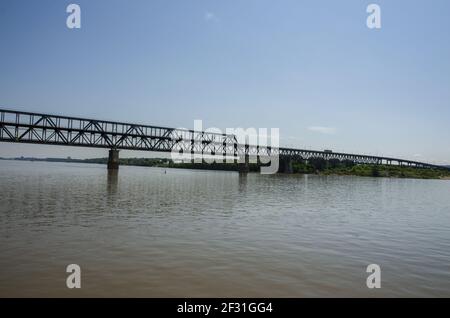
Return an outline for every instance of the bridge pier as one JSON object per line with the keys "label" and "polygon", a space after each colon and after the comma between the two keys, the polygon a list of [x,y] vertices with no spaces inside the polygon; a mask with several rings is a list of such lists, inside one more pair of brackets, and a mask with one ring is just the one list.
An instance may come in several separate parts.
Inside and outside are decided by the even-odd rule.
{"label": "bridge pier", "polygon": [[111,149],[110,151],[109,149],[109,155],[108,159],[107,168],[109,170],[115,170],[119,169],[119,150],[115,149]]}
{"label": "bridge pier", "polygon": [[278,173],[284,173],[291,174],[293,173],[292,158],[290,157],[282,157],[280,156]]}
{"label": "bridge pier", "polygon": [[244,174],[248,173],[250,169],[249,166],[249,156],[247,153],[243,158],[239,158],[238,166],[238,170],[240,174]]}

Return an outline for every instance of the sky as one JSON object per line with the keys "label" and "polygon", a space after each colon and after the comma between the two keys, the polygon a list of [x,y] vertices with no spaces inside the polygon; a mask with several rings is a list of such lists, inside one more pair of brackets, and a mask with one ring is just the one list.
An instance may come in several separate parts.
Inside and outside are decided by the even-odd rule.
{"label": "sky", "polygon": [[[193,128],[195,120],[202,119],[204,128],[279,128],[281,146],[390,156],[450,165],[450,0],[347,1],[255,0],[132,0],[78,0],[66,1],[44,0],[35,1],[0,0],[0,108],[177,127]],[[0,143],[0,156],[73,157],[106,157],[106,151],[102,149]],[[366,7],[373,2],[381,7],[381,29],[368,29]],[[81,29],[68,29],[66,8],[72,2],[81,7]],[[125,156],[150,156],[146,153],[124,152]]]}

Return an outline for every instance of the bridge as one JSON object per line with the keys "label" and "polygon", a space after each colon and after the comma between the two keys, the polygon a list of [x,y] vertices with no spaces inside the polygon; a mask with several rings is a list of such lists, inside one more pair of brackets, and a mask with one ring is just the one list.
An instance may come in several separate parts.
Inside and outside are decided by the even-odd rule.
{"label": "bridge", "polygon": [[427,163],[395,158],[346,153],[253,145],[239,143],[235,135],[163,127],[74,117],[9,110],[0,108],[0,142],[9,142],[104,148],[109,148],[108,169],[118,169],[119,163],[119,150],[134,150],[158,152],[176,152],[194,155],[232,157],[239,162],[239,172],[247,172],[250,158],[279,158],[281,163],[280,170],[284,172],[292,172],[292,160],[310,160],[314,158],[321,158],[327,160],[351,161],[356,164],[377,164],[396,165],[423,168],[433,168],[444,169],[444,167]]}

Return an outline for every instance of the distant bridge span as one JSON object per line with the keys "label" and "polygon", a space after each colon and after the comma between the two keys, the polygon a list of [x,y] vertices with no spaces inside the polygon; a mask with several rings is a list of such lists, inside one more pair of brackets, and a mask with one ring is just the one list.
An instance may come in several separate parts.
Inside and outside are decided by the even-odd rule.
{"label": "distant bridge span", "polygon": [[236,137],[232,135],[137,124],[72,117],[26,112],[4,109],[0,109],[0,142],[12,142],[87,147],[106,148],[110,149],[109,155],[108,168],[114,169],[118,167],[118,150],[132,150],[162,152],[169,152],[176,151],[184,153],[221,156],[232,156],[241,158],[278,156],[289,161],[298,159],[307,160],[313,158],[348,160],[358,164],[375,164],[402,165],[425,168],[446,168],[441,166],[420,162],[402,159],[358,154],[331,152],[289,148],[239,144]]}

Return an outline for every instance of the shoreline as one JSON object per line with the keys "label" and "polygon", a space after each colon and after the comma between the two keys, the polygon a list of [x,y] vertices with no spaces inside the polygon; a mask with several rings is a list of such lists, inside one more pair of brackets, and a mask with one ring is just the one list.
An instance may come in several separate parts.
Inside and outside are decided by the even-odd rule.
{"label": "shoreline", "polygon": [[[440,169],[433,169],[378,165],[343,165],[331,166],[325,165],[320,170],[311,165],[302,163],[293,163],[293,173],[286,173],[280,172],[280,174],[293,175],[343,176],[379,177],[399,179],[409,179],[450,180],[450,170]],[[215,163],[211,164],[193,163],[175,163],[169,159],[155,158],[122,158],[119,165],[126,166],[151,167],[170,169],[170,168],[179,169],[200,170],[237,172],[237,164],[229,164]],[[0,158],[0,160],[43,162],[80,163],[102,164],[106,165],[107,158],[78,159],[66,158],[31,158],[21,157],[19,158]],[[251,163],[249,173],[258,173],[260,166]]]}

